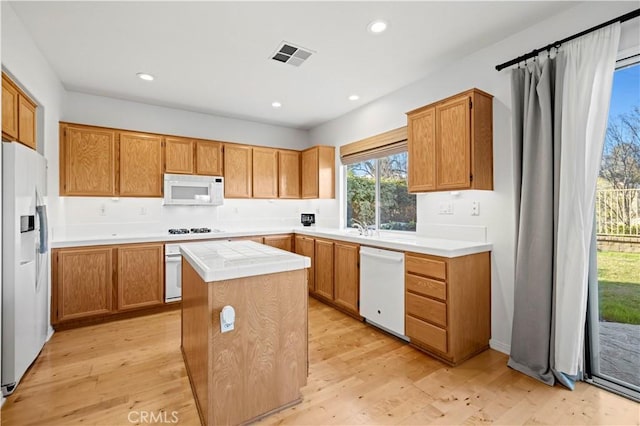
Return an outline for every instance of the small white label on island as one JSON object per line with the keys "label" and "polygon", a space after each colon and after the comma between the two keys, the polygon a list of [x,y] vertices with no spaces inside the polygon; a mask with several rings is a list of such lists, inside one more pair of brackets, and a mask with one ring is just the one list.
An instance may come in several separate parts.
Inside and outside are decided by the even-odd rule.
{"label": "small white label on island", "polygon": [[229,305],[225,305],[222,309],[220,313],[220,321],[221,333],[228,332],[234,330],[235,320],[235,311],[233,307]]}

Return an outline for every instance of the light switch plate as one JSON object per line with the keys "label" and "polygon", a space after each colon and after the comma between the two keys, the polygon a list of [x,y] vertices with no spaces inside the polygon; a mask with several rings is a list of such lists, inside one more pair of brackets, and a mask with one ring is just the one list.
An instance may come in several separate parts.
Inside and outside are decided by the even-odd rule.
{"label": "light switch plate", "polygon": [[471,215],[474,216],[479,216],[479,209],[480,205],[478,201],[474,201],[472,202]]}

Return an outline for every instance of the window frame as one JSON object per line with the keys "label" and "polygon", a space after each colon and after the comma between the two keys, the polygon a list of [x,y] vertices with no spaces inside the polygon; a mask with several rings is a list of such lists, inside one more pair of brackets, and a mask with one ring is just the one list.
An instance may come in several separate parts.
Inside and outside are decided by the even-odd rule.
{"label": "window frame", "polygon": [[[415,234],[416,230],[411,231],[397,230],[381,230],[380,227],[381,216],[380,189],[380,174],[379,159],[387,157],[374,158],[368,161],[374,161],[375,169],[374,177],[375,179],[375,191],[374,195],[375,199],[374,205],[375,213],[375,224],[368,224],[370,229],[372,229],[378,232],[382,231],[386,233],[397,233],[401,235],[406,235]],[[349,164],[342,164],[342,183],[344,189],[342,199],[343,210],[342,215],[345,230],[356,229],[349,223],[348,216],[348,170]],[[415,221],[417,227],[417,198],[416,200],[416,212]],[[400,152],[408,155],[408,151],[404,151]],[[416,194],[411,194],[413,195],[417,197]],[[407,177],[407,184],[408,182],[408,175]]]}

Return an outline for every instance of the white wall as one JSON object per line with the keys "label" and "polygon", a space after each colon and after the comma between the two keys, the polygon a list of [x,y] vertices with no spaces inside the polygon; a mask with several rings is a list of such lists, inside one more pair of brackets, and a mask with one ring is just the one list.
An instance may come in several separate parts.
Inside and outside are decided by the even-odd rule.
{"label": "white wall", "polygon": [[[450,64],[443,64],[441,69],[416,82],[346,115],[312,129],[310,135],[310,144],[322,143],[338,146],[405,125],[406,119],[405,112],[473,87],[477,87],[494,95],[494,191],[462,191],[457,198],[447,192],[417,195],[417,232],[425,234],[426,224],[483,225],[487,227],[488,240],[493,243],[492,264],[492,347],[507,352],[510,348],[513,307],[514,279],[515,228],[511,132],[510,83],[508,71],[497,72],[494,67],[498,64],[542,46],[613,18],[636,8],[636,2],[591,3],[587,2],[566,11],[491,46]],[[441,201],[453,201],[454,214],[450,216],[438,215],[438,207]],[[470,201],[480,201],[480,216],[470,216]],[[338,201],[330,207],[336,216],[342,214]],[[343,196],[343,187],[339,184],[337,189],[338,199]]]}
{"label": "white wall", "polygon": [[285,148],[296,149],[305,149],[308,145],[308,131],[249,121],[211,115],[117,99],[74,92],[67,92],[62,119],[63,121],[175,135]]}

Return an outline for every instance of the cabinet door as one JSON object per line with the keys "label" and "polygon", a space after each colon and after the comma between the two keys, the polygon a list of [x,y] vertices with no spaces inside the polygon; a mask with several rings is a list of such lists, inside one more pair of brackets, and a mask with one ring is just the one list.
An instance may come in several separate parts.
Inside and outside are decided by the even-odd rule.
{"label": "cabinet door", "polygon": [[315,271],[314,267],[315,261],[314,257],[315,249],[315,241],[313,238],[297,235],[296,234],[295,241],[295,252],[303,256],[309,257],[311,260],[311,265],[308,269],[308,284],[309,292],[314,293],[315,291]]}
{"label": "cabinet door", "polygon": [[436,139],[435,108],[431,108],[408,117],[408,191],[413,192],[429,191],[435,189],[436,162],[436,154],[435,147]]}
{"label": "cabinet door", "polygon": [[112,309],[113,289],[113,260],[111,247],[103,247],[101,248],[62,249],[54,251],[54,280],[53,289],[56,305],[52,307],[55,311],[55,316],[57,322],[110,313]]}
{"label": "cabinet door", "polygon": [[437,161],[436,172],[436,185],[438,189],[461,189],[470,188],[471,162],[470,119],[470,106],[471,98],[468,94],[436,106],[436,157]]}
{"label": "cabinet door", "polygon": [[193,174],[194,170],[194,163],[193,159],[194,155],[194,142],[189,139],[169,137],[165,137],[165,173],[188,174]]}
{"label": "cabinet door", "polygon": [[315,240],[315,289],[317,294],[330,300],[334,300],[334,243],[330,241],[320,240]]}
{"label": "cabinet door", "polygon": [[334,242],[334,267],[335,271],[334,276],[334,299],[337,304],[355,313],[359,313],[359,246],[340,242]]}
{"label": "cabinet door", "polygon": [[2,133],[7,139],[14,140],[18,140],[18,114],[19,94],[17,88],[2,74]]}
{"label": "cabinet door", "polygon": [[252,169],[253,189],[253,198],[278,198],[278,150],[269,148],[261,148],[253,147],[253,165]]}
{"label": "cabinet door", "polygon": [[312,148],[302,152],[301,157],[302,181],[302,198],[318,198],[319,192],[319,181],[318,170],[319,152],[317,148]]}
{"label": "cabinet door", "polygon": [[252,148],[248,146],[236,145],[224,145],[224,159],[225,197],[232,198],[252,198]]}
{"label": "cabinet door", "polygon": [[300,198],[300,152],[296,151],[287,151],[281,150],[279,152],[278,159],[278,190],[279,198]]}
{"label": "cabinet door", "polygon": [[292,235],[273,235],[269,236],[264,236],[264,244],[270,246],[278,248],[287,251],[292,252],[293,246],[293,240]]}
{"label": "cabinet door", "polygon": [[60,195],[75,196],[115,196],[117,192],[116,185],[115,159],[116,155],[116,132],[111,130],[98,128],[63,124],[60,129],[61,136],[60,165]]}
{"label": "cabinet door", "polygon": [[222,144],[218,142],[204,141],[196,141],[196,174],[203,175],[222,176],[223,172],[222,167]]}
{"label": "cabinet door", "polygon": [[124,310],[162,304],[164,300],[163,270],[164,262],[162,244],[145,244],[147,245],[125,246],[118,248],[118,310]]}
{"label": "cabinet door", "polygon": [[19,121],[18,140],[27,146],[33,149],[36,149],[36,106],[31,101],[21,94],[19,96],[19,108],[18,115]]}
{"label": "cabinet door", "polygon": [[138,133],[121,132],[120,137],[119,148],[120,168],[120,188],[119,195],[137,197],[161,197],[163,180],[162,171],[162,136]]}

